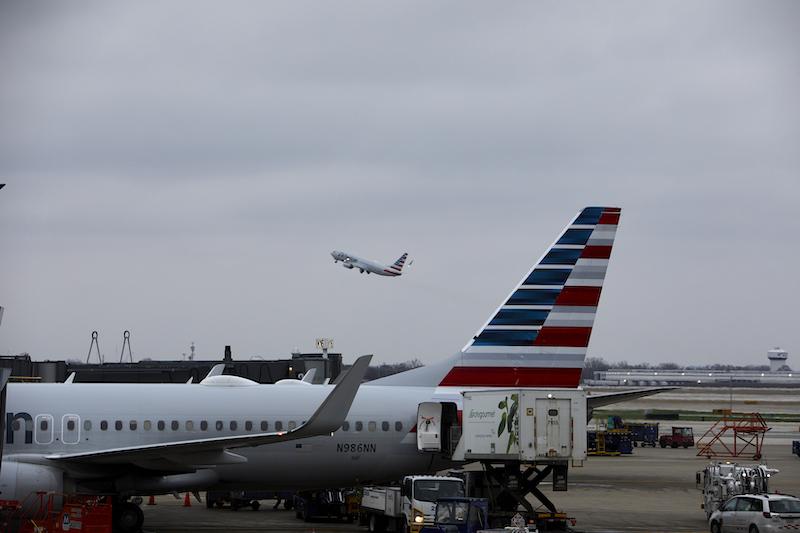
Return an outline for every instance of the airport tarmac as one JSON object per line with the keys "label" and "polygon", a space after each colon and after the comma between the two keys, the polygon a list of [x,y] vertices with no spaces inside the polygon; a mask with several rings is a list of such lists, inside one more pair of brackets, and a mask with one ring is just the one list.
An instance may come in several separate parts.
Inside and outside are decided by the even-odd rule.
{"label": "airport tarmac", "polygon": [[[541,486],[544,493],[576,520],[575,530],[596,533],[682,532],[691,533],[708,531],[699,491],[695,486],[695,472],[703,469],[708,462],[706,458],[696,456],[696,449],[657,448],[635,448],[633,455],[617,457],[589,457],[583,467],[569,469],[569,491],[553,493],[547,484]],[[294,511],[272,510],[272,502],[265,501],[259,510],[209,509],[193,500],[193,507],[185,508],[171,496],[161,496],[156,506],[143,505],[146,530],[156,533],[173,533],[191,531],[227,531],[242,533],[262,531],[333,532],[362,533],[367,529],[351,524],[327,522],[305,523],[295,518]],[[800,458],[791,455],[791,440],[800,440],[800,423],[772,423],[763,448],[764,462],[781,471],[772,480],[772,489],[800,496]],[[731,393],[717,389],[683,389],[620,404],[625,409],[669,409],[706,411],[728,407]],[[790,414],[800,412],[800,395],[797,390],[757,389],[734,389],[734,409]],[[671,425],[692,426],[697,439],[711,426],[711,422],[660,421],[663,434]]]}
{"label": "airport tarmac", "polygon": [[[700,493],[695,486],[695,473],[707,464],[707,459],[696,457],[696,449],[636,448],[631,456],[613,457],[590,457],[583,467],[569,469],[569,491],[554,493],[546,485],[542,491],[576,520],[575,531],[597,532],[707,532],[704,513],[700,508]],[[295,518],[294,511],[272,510],[272,502],[265,501],[259,510],[242,509],[235,512],[228,509],[209,509],[193,500],[191,509],[182,507],[182,501],[169,496],[158,497],[156,506],[144,505],[146,530],[158,533],[173,533],[191,531],[227,531],[246,533],[259,531],[338,532],[365,532],[365,528],[349,524],[330,522],[305,523]],[[792,494],[800,494],[800,459],[792,455],[790,445],[767,444],[764,448],[765,462],[781,471],[773,479],[773,489]]]}

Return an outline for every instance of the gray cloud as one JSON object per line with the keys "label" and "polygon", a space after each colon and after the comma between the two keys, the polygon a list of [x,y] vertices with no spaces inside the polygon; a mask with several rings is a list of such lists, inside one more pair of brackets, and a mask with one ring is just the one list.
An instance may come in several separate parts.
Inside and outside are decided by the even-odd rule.
{"label": "gray cloud", "polygon": [[[611,359],[757,362],[772,343],[798,351],[794,304],[800,292],[796,278],[800,153],[799,73],[796,2],[618,3],[593,6],[575,3],[512,3],[499,7],[460,3],[173,3],[98,2],[71,6],[6,1],[0,9],[0,174],[10,185],[0,193],[0,241],[6,260],[0,291],[7,311],[0,335],[0,352],[29,351],[38,356],[80,355],[92,329],[103,330],[108,354],[124,328],[132,329],[137,356],[167,356],[182,352],[192,339],[208,357],[230,342],[242,353],[268,356],[331,334],[347,353],[375,352],[382,361],[418,357],[428,361],[459,349],[573,213],[584,204],[622,205],[624,217],[590,351]],[[418,260],[400,280],[363,279],[328,263],[327,252],[333,247],[388,261],[407,249]]]}

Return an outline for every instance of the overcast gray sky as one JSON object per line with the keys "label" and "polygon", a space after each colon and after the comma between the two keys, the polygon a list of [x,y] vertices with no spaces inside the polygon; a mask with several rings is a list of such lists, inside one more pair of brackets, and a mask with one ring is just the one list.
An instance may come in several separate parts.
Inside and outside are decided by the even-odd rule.
{"label": "overcast gray sky", "polygon": [[[294,347],[311,350],[316,336],[331,336],[347,357],[374,352],[378,361],[433,360],[459,350],[571,217],[584,205],[617,205],[624,211],[588,354],[614,360],[696,363],[764,363],[766,349],[780,344],[800,368],[800,325],[798,321],[800,240],[800,3],[796,2],[336,2],[36,2],[23,0],[0,3],[0,181],[9,184],[0,193],[0,305],[7,307],[0,332],[0,353],[30,352],[34,357],[86,357],[90,331],[97,329],[106,359],[118,359],[123,330],[130,329],[135,357],[178,357],[193,340],[201,358],[215,358],[228,343],[239,357],[285,355]],[[328,252],[335,248],[389,262],[407,250],[416,261],[400,279],[361,276],[334,265]]]}

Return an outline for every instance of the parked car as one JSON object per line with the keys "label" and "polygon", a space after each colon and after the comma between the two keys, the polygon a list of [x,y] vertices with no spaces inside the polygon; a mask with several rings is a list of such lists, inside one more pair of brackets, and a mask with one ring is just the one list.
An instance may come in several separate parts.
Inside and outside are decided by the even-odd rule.
{"label": "parked car", "polygon": [[711,515],[709,522],[709,528],[712,533],[766,533],[800,529],[800,499],[788,495],[772,494],[762,494],[758,495],[739,495],[730,499]]}

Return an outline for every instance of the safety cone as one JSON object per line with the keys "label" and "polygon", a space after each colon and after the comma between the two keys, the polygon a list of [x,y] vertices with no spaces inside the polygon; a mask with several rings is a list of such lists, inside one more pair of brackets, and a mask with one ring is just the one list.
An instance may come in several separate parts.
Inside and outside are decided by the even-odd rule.
{"label": "safety cone", "polygon": [[153,506],[151,505],[156,505],[155,497],[152,495],[150,495],[149,498],[147,505]]}
{"label": "safety cone", "polygon": [[185,495],[183,505],[183,507],[191,507],[190,493],[186,492]]}

